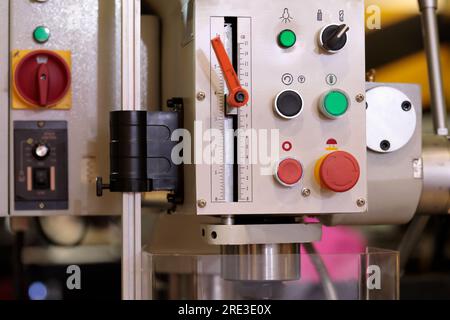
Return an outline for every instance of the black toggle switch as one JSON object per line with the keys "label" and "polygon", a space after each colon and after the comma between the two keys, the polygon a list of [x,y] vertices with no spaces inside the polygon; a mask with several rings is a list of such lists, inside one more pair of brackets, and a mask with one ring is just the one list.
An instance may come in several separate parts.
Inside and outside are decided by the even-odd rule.
{"label": "black toggle switch", "polygon": [[320,43],[323,49],[331,53],[334,53],[344,48],[348,40],[347,33],[350,29],[348,25],[344,24],[340,25],[330,25],[324,28],[321,33],[320,38]]}
{"label": "black toggle switch", "polygon": [[33,188],[36,190],[46,190],[50,189],[50,169],[48,168],[34,168],[33,171]]}

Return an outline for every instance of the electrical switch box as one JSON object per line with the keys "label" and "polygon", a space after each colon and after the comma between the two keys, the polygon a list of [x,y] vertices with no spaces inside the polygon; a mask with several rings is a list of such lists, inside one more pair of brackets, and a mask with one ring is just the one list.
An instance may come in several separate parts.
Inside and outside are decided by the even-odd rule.
{"label": "electrical switch box", "polygon": [[185,139],[184,161],[185,165],[185,205],[178,208],[178,212],[202,215],[315,215],[335,213],[364,213],[367,209],[365,63],[364,4],[362,0],[272,1],[210,0],[174,1],[149,0],[150,7],[161,15],[163,23],[162,98],[181,97],[185,100],[185,126],[191,134],[190,139]]}
{"label": "electrical switch box", "polygon": [[[5,91],[11,93],[5,101],[1,95],[2,120],[6,118],[1,135],[9,139],[3,146],[9,146],[5,156],[9,179],[4,179],[5,194],[9,197],[7,213],[12,216],[81,215],[116,215],[122,213],[122,198],[120,194],[106,194],[101,199],[96,196],[96,177],[109,173],[109,112],[121,109],[121,38],[121,17],[117,13],[122,1],[74,0],[46,1],[13,0],[0,2],[0,26],[5,22],[9,27],[8,36],[0,38],[1,82],[3,91],[3,75],[7,80]],[[2,8],[4,2],[8,3],[8,8]]]}
{"label": "electrical switch box", "polygon": [[67,132],[67,122],[61,121],[18,121],[14,123],[14,157],[16,160],[14,164],[14,204],[15,210],[68,210],[68,174],[67,143],[68,139]]}

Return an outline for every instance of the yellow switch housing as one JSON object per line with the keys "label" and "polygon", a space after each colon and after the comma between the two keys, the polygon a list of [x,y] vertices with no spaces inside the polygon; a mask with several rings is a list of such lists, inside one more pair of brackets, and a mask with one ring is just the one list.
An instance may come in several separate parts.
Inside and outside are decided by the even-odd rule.
{"label": "yellow switch housing", "polygon": [[[35,109],[46,110],[70,110],[72,107],[72,84],[66,94],[57,104],[47,108],[43,108],[37,105],[30,104],[30,103],[21,97],[16,87],[15,74],[16,69],[18,65],[27,55],[36,50],[13,50],[11,59],[12,63],[11,82],[10,89],[11,87],[12,108],[18,110]],[[71,51],[55,50],[46,50],[51,51],[56,54],[64,60],[69,68],[71,73],[72,68],[71,57]]]}

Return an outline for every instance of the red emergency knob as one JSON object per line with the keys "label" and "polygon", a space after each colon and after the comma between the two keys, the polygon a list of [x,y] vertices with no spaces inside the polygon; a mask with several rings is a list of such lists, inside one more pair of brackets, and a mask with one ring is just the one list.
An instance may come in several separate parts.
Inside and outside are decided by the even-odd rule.
{"label": "red emergency knob", "polygon": [[32,106],[47,107],[52,107],[62,100],[67,94],[71,85],[71,76],[70,69],[66,61],[55,52],[46,50],[37,50],[29,53],[19,62],[15,70],[14,77],[14,86],[17,93],[24,101]]}
{"label": "red emergency knob", "polygon": [[283,185],[287,187],[291,187],[297,185],[303,176],[303,168],[301,163],[297,159],[289,158],[282,161],[278,164],[276,175],[276,179]]}
{"label": "red emergency knob", "polygon": [[349,153],[342,151],[336,151],[325,157],[322,162],[320,168],[320,178],[323,185],[324,186],[332,191],[342,193],[353,189],[358,182],[360,177],[360,167],[356,158]]}
{"label": "red emergency knob", "polygon": [[231,61],[219,36],[211,40],[212,46],[214,50],[223,74],[229,93],[227,100],[228,105],[238,108],[247,105],[249,99],[249,95],[248,91],[241,86],[240,81],[233,66]]}

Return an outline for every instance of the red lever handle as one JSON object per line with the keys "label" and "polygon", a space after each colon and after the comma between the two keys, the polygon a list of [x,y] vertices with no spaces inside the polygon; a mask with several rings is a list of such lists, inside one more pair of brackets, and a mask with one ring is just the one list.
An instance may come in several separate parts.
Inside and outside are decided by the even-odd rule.
{"label": "red lever handle", "polygon": [[240,81],[222,42],[219,36],[211,40],[212,46],[214,50],[225,79],[229,92],[227,100],[228,105],[238,108],[247,105],[249,99],[249,95],[248,91],[241,86]]}
{"label": "red lever handle", "polygon": [[44,107],[48,105],[48,101],[49,81],[49,70],[46,63],[42,63],[44,64],[40,64],[37,75],[38,76],[39,102],[40,106]]}

